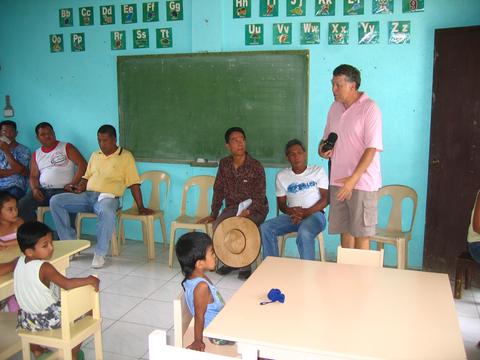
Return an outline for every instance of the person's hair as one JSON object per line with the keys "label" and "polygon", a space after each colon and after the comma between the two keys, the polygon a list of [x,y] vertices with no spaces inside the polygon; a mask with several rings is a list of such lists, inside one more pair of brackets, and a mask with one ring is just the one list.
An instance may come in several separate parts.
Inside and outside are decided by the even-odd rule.
{"label": "person's hair", "polygon": [[304,152],[305,150],[305,148],[303,144],[300,140],[296,139],[291,139],[293,140],[288,141],[285,147],[285,155],[288,155],[288,152],[291,147],[295,145],[299,145],[302,149]]}
{"label": "person's hair", "polygon": [[17,200],[16,197],[15,197],[8,192],[4,191],[0,191],[0,209],[3,208],[4,204],[8,201],[12,200],[13,199]]}
{"label": "person's hair", "polygon": [[180,264],[184,279],[182,282],[182,287],[184,287],[184,282],[191,276],[195,269],[196,262],[199,260],[204,260],[206,257],[207,248],[213,244],[212,240],[209,235],[201,232],[190,232],[183,235],[179,238],[175,247],[176,256]]}
{"label": "person's hair", "polygon": [[15,122],[11,120],[4,120],[0,122],[0,129],[4,126],[10,126],[14,128],[16,132],[17,128],[17,126]]}
{"label": "person's hair", "polygon": [[43,128],[47,127],[54,131],[53,127],[50,123],[46,122],[40,122],[40,123],[36,125],[35,130],[36,135],[38,135],[40,129]]}
{"label": "person's hair", "polygon": [[112,125],[106,124],[104,125],[103,125],[98,129],[97,134],[106,134],[112,137],[115,137],[116,139],[116,132],[115,128]]}
{"label": "person's hair", "polygon": [[333,72],[333,76],[339,76],[343,75],[347,78],[349,82],[355,82],[356,84],[356,90],[358,90],[360,86],[361,82],[361,78],[360,71],[356,68],[350,65],[344,64],[342,64],[335,68]]}
{"label": "person's hair", "polygon": [[53,231],[45,224],[37,221],[28,221],[23,224],[18,228],[17,233],[17,240],[20,248],[23,253],[28,249],[33,249],[40,238],[42,238]]}
{"label": "person's hair", "polygon": [[230,137],[230,135],[234,132],[238,132],[242,134],[245,139],[246,139],[246,137],[245,133],[243,129],[239,127],[231,127],[226,131],[224,136],[225,138],[225,143],[229,143]]}

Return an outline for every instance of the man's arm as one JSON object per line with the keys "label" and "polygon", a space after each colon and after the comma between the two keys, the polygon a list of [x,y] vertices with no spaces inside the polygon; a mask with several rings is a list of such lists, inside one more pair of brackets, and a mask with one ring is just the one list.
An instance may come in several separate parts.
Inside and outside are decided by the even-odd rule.
{"label": "man's arm", "polygon": [[6,177],[11,175],[16,174],[24,176],[28,176],[28,170],[27,165],[30,159],[27,157],[25,165],[15,159],[8,144],[0,140],[0,148],[4,153],[7,161],[10,166],[10,169],[5,169],[0,173],[0,177]]}
{"label": "man's arm", "polygon": [[44,195],[41,190],[40,191],[41,186],[39,182],[40,172],[34,156],[32,156],[30,163],[30,175],[29,180],[32,193],[33,197],[38,201],[40,201],[40,202],[44,200]]}
{"label": "man's arm", "polygon": [[221,162],[215,179],[213,190],[213,194],[211,207],[211,211],[210,215],[201,219],[196,222],[202,224],[206,224],[215,221],[221,208],[224,197],[224,179],[222,173],[223,166]]}
{"label": "man's arm", "polygon": [[373,160],[377,150],[376,148],[367,148],[364,152],[352,175],[341,179],[334,179],[338,182],[343,183],[343,185],[337,194],[337,198],[340,202],[350,198],[353,190],[356,184],[362,175],[367,169]]}
{"label": "man's arm", "polygon": [[310,207],[309,208],[303,209],[303,218],[305,218],[311,215],[316,212],[322,211],[323,210],[327,207],[328,203],[328,190],[326,189],[319,188],[320,193],[321,197],[320,200]]}
{"label": "man's arm", "polygon": [[139,214],[142,215],[150,215],[154,213],[154,211],[150,209],[144,207],[142,197],[141,189],[139,184],[134,184],[129,187],[133,197],[138,209]]}
{"label": "man's arm", "polygon": [[85,173],[87,166],[87,162],[78,150],[71,144],[67,144],[66,150],[68,158],[76,165],[76,171],[74,175],[69,184],[65,185],[65,191],[71,191],[71,186],[79,183]]}

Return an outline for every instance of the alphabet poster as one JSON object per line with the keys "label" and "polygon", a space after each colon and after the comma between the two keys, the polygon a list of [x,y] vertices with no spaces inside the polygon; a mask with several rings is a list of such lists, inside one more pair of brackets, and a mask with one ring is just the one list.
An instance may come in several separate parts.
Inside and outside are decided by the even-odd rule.
{"label": "alphabet poster", "polygon": [[172,29],[173,28],[158,28],[160,29],[156,29],[156,47],[159,48],[170,48],[173,46]]}
{"label": "alphabet poster", "polygon": [[108,25],[115,24],[115,9],[114,5],[109,5],[105,6],[100,6],[100,19],[101,25]]}
{"label": "alphabet poster", "polygon": [[159,20],[158,2],[145,2],[147,3],[143,3],[143,22],[154,22]]}
{"label": "alphabet poster", "polygon": [[306,8],[306,0],[286,0],[287,6],[287,16],[305,16]]}
{"label": "alphabet poster", "polygon": [[281,1],[279,0],[260,0],[260,11],[259,13],[261,17],[274,17],[278,16],[278,1]]}
{"label": "alphabet poster", "polygon": [[402,8],[403,12],[404,13],[419,12],[423,12],[424,10],[424,0],[403,0]]}
{"label": "alphabet poster", "polygon": [[363,15],[364,13],[364,0],[344,0],[344,15]]}
{"label": "alphabet poster", "polygon": [[344,45],[348,44],[349,38],[349,22],[336,22],[334,23],[329,23],[328,38],[328,43],[331,45]]}
{"label": "alphabet poster", "polygon": [[277,24],[273,24],[273,44],[276,45],[287,45],[292,43],[292,24],[290,23],[281,23]]}
{"label": "alphabet poster", "polygon": [[250,18],[251,16],[251,0],[232,0],[233,2],[233,18]]}
{"label": "alphabet poster", "polygon": [[315,15],[318,16],[334,16],[335,14],[335,0],[315,0]]}
{"label": "alphabet poster", "polygon": [[393,13],[394,7],[394,1],[392,0],[372,0],[372,13],[375,14],[389,14]]}
{"label": "alphabet poster", "polygon": [[306,23],[302,23],[300,24],[301,30],[300,43],[303,45],[308,45],[319,44],[320,42],[320,23],[318,22],[308,22]]}
{"label": "alphabet poster", "polygon": [[406,44],[410,43],[410,21],[388,21],[389,40],[389,44]]}
{"label": "alphabet poster", "polygon": [[364,45],[367,44],[378,44],[379,40],[380,26],[378,21],[373,21],[369,22],[365,21],[366,22],[358,22],[358,44]]}
{"label": "alphabet poster", "polygon": [[167,21],[172,21],[183,20],[183,1],[181,0],[167,0],[166,5]]}
{"label": "alphabet poster", "polygon": [[49,35],[50,43],[50,51],[53,53],[57,53],[62,52],[64,51],[63,42],[63,34],[51,34],[53,35]]}
{"label": "alphabet poster", "polygon": [[245,26],[245,45],[263,45],[264,40],[263,37],[264,32],[263,29],[263,24],[248,24],[246,25]]}
{"label": "alphabet poster", "polygon": [[125,31],[112,31],[110,36],[111,40],[111,49],[114,50],[125,50],[126,48],[126,35]]}
{"label": "alphabet poster", "polygon": [[79,8],[80,26],[89,26],[94,25],[94,20],[93,7],[81,7]]}
{"label": "alphabet poster", "polygon": [[69,27],[73,26],[73,8],[65,8],[59,10],[59,23],[60,27]]}
{"label": "alphabet poster", "polygon": [[71,51],[74,52],[81,52],[85,51],[85,34],[83,33],[72,33],[71,36]]}
{"label": "alphabet poster", "polygon": [[149,34],[148,29],[144,28],[146,29],[137,29],[133,30],[133,41],[134,47],[135,49],[148,48],[149,46]]}
{"label": "alphabet poster", "polygon": [[136,4],[122,4],[121,7],[122,20],[122,24],[129,24],[136,23],[137,21],[137,9]]}

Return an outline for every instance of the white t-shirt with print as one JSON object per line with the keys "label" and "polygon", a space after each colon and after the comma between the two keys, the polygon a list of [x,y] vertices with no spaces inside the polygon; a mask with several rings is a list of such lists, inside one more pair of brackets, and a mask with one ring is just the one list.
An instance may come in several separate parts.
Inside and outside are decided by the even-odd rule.
{"label": "white t-shirt with print", "polygon": [[276,196],[280,197],[287,196],[287,205],[290,207],[296,207],[309,208],[321,199],[321,197],[319,189],[328,189],[328,178],[322,167],[315,165],[311,166],[308,166],[304,172],[300,174],[295,174],[291,168],[285,168],[278,173],[276,177]]}

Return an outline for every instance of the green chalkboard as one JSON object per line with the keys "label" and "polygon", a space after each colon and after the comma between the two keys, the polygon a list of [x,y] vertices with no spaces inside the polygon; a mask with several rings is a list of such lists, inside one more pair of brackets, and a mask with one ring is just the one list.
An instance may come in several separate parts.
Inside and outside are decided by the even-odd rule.
{"label": "green chalkboard", "polygon": [[134,56],[117,57],[117,74],[121,145],[133,152],[137,160],[176,163],[188,163],[197,158],[203,158],[212,161],[219,160],[227,154],[224,144],[224,131],[231,126],[240,126],[245,130],[247,137],[247,146],[250,154],[267,166],[280,166],[285,164],[284,146],[289,139],[298,138],[307,146],[309,53],[305,51],[283,51],[239,52]]}

